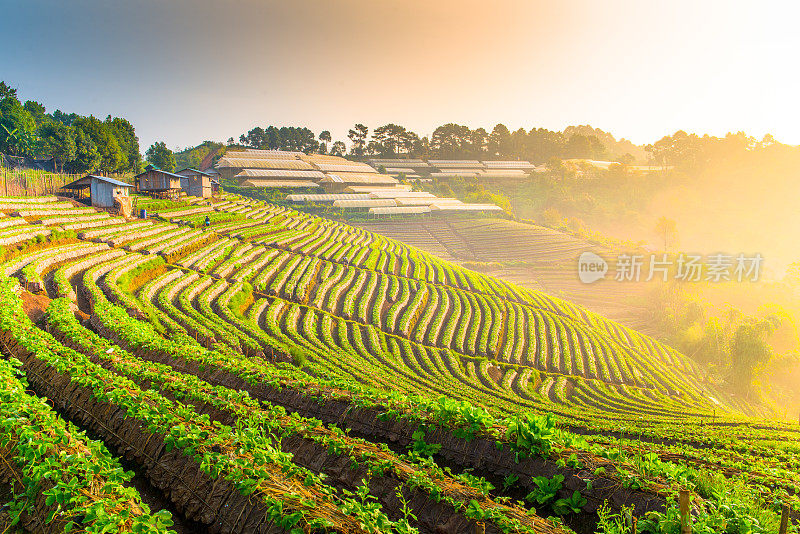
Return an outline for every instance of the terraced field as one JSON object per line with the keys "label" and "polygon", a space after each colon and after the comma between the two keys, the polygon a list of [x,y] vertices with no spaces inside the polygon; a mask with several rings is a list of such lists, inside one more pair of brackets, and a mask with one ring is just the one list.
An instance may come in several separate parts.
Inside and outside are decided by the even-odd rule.
{"label": "terraced field", "polygon": [[613,252],[561,232],[508,220],[487,217],[467,218],[461,217],[409,220],[399,224],[389,221],[353,222],[359,227],[409,244],[444,259],[471,267],[481,261],[481,272],[525,288],[537,290],[578,304],[636,330],[651,334],[641,302],[650,284],[631,282],[619,283],[609,279],[598,281],[589,285],[580,282],[577,276],[577,258],[582,252],[589,251],[599,254],[613,264],[617,255]]}
{"label": "terraced field", "polygon": [[573,303],[465,269],[398,241],[356,227],[227,194],[211,206],[180,202],[139,200],[156,218],[128,221],[50,199],[0,199],[0,238],[4,245],[0,277],[1,417],[0,422],[0,496],[10,496],[0,519],[31,532],[163,532],[171,526],[181,532],[549,532],[592,532],[607,514],[638,518],[639,532],[657,532],[679,523],[678,490],[691,490],[695,532],[718,532],[721,525],[758,524],[751,532],[776,532],[782,502],[800,512],[798,426],[762,419],[761,409],[731,397],[709,382],[690,360],[648,337]]}

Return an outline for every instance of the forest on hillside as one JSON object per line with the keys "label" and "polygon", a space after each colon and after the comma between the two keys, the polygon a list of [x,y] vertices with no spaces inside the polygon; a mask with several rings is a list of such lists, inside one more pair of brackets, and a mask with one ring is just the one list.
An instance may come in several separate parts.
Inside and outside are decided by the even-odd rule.
{"label": "forest on hillside", "polygon": [[131,122],[124,118],[108,116],[104,121],[91,115],[83,116],[58,110],[48,114],[44,104],[31,100],[21,101],[15,88],[3,81],[0,84],[0,155],[33,158],[53,158],[56,170],[61,172],[78,173],[100,171],[106,173],[138,172],[142,164],[138,138]]}

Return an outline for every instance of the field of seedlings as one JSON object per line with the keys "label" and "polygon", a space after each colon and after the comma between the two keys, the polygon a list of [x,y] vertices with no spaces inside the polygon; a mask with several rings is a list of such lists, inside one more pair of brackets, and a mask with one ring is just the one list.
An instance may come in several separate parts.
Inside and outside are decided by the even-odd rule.
{"label": "field of seedlings", "polygon": [[227,194],[209,201],[136,199],[150,219],[125,219],[53,197],[0,197],[0,532],[347,533],[684,533],[764,533],[797,532],[800,518],[800,425],[773,420],[760,406],[744,402],[709,381],[690,359],[653,339],[576,304],[467,269],[399,241],[363,229],[263,202]]}
{"label": "field of seedlings", "polygon": [[448,218],[408,220],[400,224],[390,221],[353,221],[353,225],[407,243],[437,256],[525,288],[537,290],[581,305],[599,314],[642,332],[653,332],[641,302],[653,285],[643,281],[619,283],[609,279],[589,284],[582,283],[576,276],[577,258],[582,252],[594,252],[613,262],[616,253],[607,248],[562,232],[539,226],[499,218],[481,217]]}

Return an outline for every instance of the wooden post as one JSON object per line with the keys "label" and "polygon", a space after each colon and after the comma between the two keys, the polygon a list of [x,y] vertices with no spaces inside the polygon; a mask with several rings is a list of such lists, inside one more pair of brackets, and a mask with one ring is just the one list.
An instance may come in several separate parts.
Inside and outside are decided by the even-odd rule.
{"label": "wooden post", "polygon": [[691,534],[690,498],[689,490],[680,490],[680,506],[681,528],[681,534]]}
{"label": "wooden post", "polygon": [[782,508],[782,514],[781,518],[779,534],[787,534],[788,530],[789,514],[789,505],[784,504]]}
{"label": "wooden post", "polygon": [[483,522],[476,522],[475,529],[475,534],[485,534],[485,523]]}

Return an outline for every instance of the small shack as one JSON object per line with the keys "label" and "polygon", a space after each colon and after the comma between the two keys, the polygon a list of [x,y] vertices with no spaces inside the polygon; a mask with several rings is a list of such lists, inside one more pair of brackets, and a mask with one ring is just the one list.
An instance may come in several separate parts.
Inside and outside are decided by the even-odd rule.
{"label": "small shack", "polygon": [[220,191],[220,179],[221,177],[219,171],[213,167],[208,168],[202,171],[209,175],[212,192],[212,195],[218,195]]}
{"label": "small shack", "polygon": [[166,198],[179,198],[181,191],[181,180],[183,176],[173,173],[161,170],[154,166],[148,165],[144,172],[135,177],[137,186],[139,192],[151,194],[152,196]]}
{"label": "small shack", "polygon": [[212,197],[212,190],[211,177],[208,173],[192,168],[187,168],[175,173],[181,176],[181,189],[189,196],[208,198]]}
{"label": "small shack", "polygon": [[93,207],[111,208],[118,207],[122,212],[127,204],[129,213],[129,207],[131,202],[129,194],[132,185],[109,177],[94,175],[88,175],[62,187],[62,189],[70,192],[77,198],[86,198],[87,191]]}

